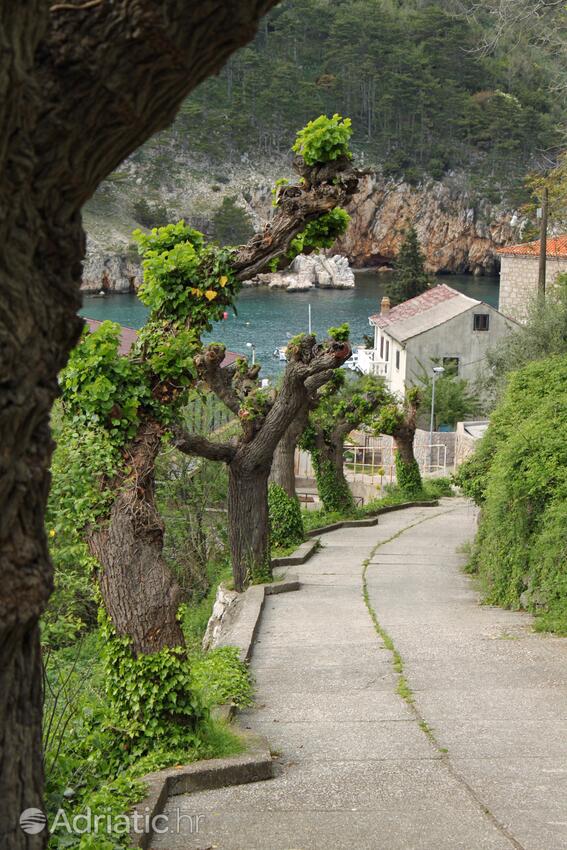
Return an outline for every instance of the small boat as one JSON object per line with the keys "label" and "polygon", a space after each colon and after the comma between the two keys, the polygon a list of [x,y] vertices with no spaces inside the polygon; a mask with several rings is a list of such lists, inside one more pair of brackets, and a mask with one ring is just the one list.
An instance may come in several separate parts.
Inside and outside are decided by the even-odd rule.
{"label": "small boat", "polygon": [[273,356],[284,362],[287,360],[287,346],[281,346],[283,347],[278,347],[273,351]]}
{"label": "small boat", "polygon": [[359,370],[360,366],[359,365],[359,354],[358,350],[354,349],[349,359],[345,361],[343,365],[344,367],[353,371]]}

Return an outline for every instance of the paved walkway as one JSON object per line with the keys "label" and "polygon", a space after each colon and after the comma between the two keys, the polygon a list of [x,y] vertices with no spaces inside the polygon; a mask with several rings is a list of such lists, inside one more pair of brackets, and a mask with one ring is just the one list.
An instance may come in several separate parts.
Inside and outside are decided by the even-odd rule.
{"label": "paved walkway", "polygon": [[[222,850],[518,850],[567,850],[567,640],[532,634],[528,616],[480,606],[469,579],[459,571],[464,559],[456,549],[474,534],[475,515],[463,500],[445,500],[438,509],[416,509],[384,515],[376,528],[341,530],[325,536],[325,548],[299,571],[303,587],[299,592],[269,597],[251,667],[257,681],[257,708],[241,716],[241,723],[267,736],[278,754],[278,775],[272,781],[172,798],[168,809],[203,816],[199,834],[166,835],[154,838],[153,848],[218,848]],[[384,634],[379,636],[362,596],[362,572],[366,559],[368,601]],[[400,694],[400,669],[383,640],[389,637],[402,659],[404,680]]]}

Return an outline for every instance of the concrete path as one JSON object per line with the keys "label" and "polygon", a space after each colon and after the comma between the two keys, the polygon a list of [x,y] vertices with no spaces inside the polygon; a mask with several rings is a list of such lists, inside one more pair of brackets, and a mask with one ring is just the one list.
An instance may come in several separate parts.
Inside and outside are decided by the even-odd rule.
{"label": "concrete path", "polygon": [[[474,534],[474,510],[462,500],[445,500],[438,509],[414,509],[382,516],[378,528],[343,529],[325,536],[325,548],[300,570],[301,591],[268,598],[251,666],[257,682],[257,708],[241,716],[242,724],[267,736],[277,754],[278,774],[272,781],[172,798],[168,805],[171,824],[181,817],[182,831],[155,836],[152,848],[236,850],[524,850],[567,850],[567,641],[532,633],[528,616],[480,606],[469,579],[459,571],[465,558],[455,550]],[[182,825],[194,824],[200,814],[198,835]],[[365,572],[368,608],[362,595]]]}

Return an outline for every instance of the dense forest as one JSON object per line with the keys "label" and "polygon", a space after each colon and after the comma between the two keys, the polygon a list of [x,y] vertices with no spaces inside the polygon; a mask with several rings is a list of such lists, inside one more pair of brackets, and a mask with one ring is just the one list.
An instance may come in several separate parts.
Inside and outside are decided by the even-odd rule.
{"label": "dense forest", "polygon": [[[403,176],[413,182],[425,175],[440,179],[448,170],[462,168],[481,177],[498,177],[503,184],[521,175],[559,142],[557,128],[561,104],[549,85],[554,59],[516,35],[490,49],[492,18],[473,20],[456,11],[462,5],[450,0],[300,0],[286,0],[267,16],[254,43],[236,54],[217,78],[210,79],[188,99],[170,135],[191,153],[199,152],[222,162],[237,162],[246,154],[270,156],[288,151],[296,127],[318,114],[338,112],[351,116],[356,132],[353,143],[368,165],[381,166],[386,176]],[[164,136],[153,144],[163,145]]]}

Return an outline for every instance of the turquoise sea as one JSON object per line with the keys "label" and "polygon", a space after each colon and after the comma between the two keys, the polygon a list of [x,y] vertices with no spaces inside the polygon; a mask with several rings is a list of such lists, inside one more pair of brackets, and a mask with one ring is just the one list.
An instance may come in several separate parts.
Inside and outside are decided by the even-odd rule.
{"label": "turquoise sea", "polygon": [[[372,332],[367,321],[370,315],[379,311],[380,302],[389,277],[375,272],[357,272],[354,290],[329,290],[317,289],[299,293],[263,288],[244,288],[239,295],[235,310],[230,310],[227,320],[217,323],[208,340],[223,342],[228,349],[240,353],[251,354],[247,343],[255,344],[257,361],[261,363],[263,375],[275,375],[283,368],[273,354],[275,348],[286,344],[289,337],[308,329],[308,313],[310,304],[313,330],[323,336],[328,327],[348,322],[351,328],[351,337],[354,343],[363,343],[363,334]],[[147,311],[135,295],[110,295],[103,298],[85,296],[81,315],[100,320],[109,319],[131,328],[138,328],[144,323]],[[438,280],[472,297],[498,307],[499,278],[444,275]]]}

